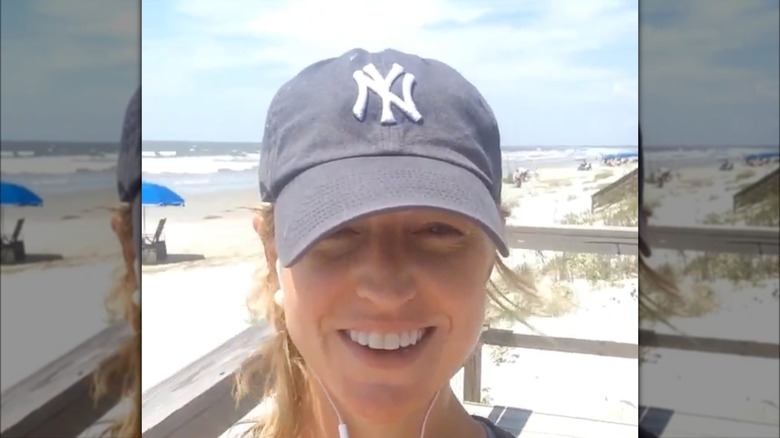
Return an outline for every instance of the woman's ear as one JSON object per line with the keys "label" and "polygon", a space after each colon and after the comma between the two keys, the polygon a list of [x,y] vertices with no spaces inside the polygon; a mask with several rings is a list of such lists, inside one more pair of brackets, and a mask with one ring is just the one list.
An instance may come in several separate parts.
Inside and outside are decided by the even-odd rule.
{"label": "woman's ear", "polygon": [[123,258],[126,263],[130,264],[134,262],[136,256],[135,252],[135,248],[132,241],[132,236],[127,236],[123,235],[123,230],[125,225],[121,216],[118,215],[114,215],[111,220],[111,228],[116,235],[120,243],[122,250]]}
{"label": "woman's ear", "polygon": [[121,238],[121,233],[122,219],[117,215],[113,215],[111,221],[111,227],[113,231],[117,236]]}
{"label": "woman's ear", "polygon": [[258,235],[262,237],[262,229],[263,221],[260,215],[256,214],[253,218],[252,223],[253,228]]}

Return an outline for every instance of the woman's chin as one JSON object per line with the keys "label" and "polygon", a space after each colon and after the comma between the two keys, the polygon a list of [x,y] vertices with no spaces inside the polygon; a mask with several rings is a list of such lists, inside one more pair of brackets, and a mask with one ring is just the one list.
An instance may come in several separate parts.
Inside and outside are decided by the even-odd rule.
{"label": "woman's chin", "polygon": [[360,385],[348,386],[342,391],[341,404],[346,412],[342,416],[358,417],[369,423],[380,425],[397,421],[408,416],[419,409],[421,405],[427,405],[431,400],[421,400],[419,386],[415,388],[381,384],[362,384]]}

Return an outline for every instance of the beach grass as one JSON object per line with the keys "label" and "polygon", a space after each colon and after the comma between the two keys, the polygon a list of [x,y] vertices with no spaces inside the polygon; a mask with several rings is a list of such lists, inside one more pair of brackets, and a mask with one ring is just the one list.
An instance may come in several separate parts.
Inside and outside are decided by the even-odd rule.
{"label": "beach grass", "polygon": [[702,222],[706,225],[736,225],[742,223],[749,226],[756,226],[775,227],[780,226],[780,200],[776,197],[770,197],[764,201],[745,208],[736,212],[716,213],[709,213]]}
{"label": "beach grass", "polygon": [[[636,256],[557,252],[536,251],[536,262],[532,265],[525,263],[515,268],[515,272],[528,283],[536,286],[538,294],[535,300],[509,289],[499,278],[495,282],[500,291],[520,307],[522,313],[512,312],[493,304],[488,307],[486,318],[486,324],[500,326],[512,321],[522,320],[531,317],[544,317],[553,318],[565,315],[576,306],[574,282],[582,279],[589,283],[592,290],[619,285],[621,281],[637,277],[637,261]],[[613,226],[637,226],[638,196],[633,196],[619,203],[600,210],[596,212],[570,213],[562,221],[567,224],[594,225],[601,223]]]}
{"label": "beach grass", "polygon": [[562,218],[561,223],[568,225],[595,225],[602,224],[608,226],[633,227],[638,226],[638,210],[639,206],[638,199],[638,194],[627,198],[617,203],[598,210],[597,212],[588,211],[576,213],[571,211]]}
{"label": "beach grass", "polygon": [[748,169],[740,172],[736,175],[734,181],[737,182],[744,180],[749,179],[755,176],[755,171],[753,170]]}
{"label": "beach grass", "polygon": [[[682,254],[679,263],[665,263],[653,268],[661,276],[677,286],[680,296],[678,300],[671,300],[664,294],[657,293],[649,286],[642,293],[651,294],[658,305],[657,312],[653,315],[639,311],[642,322],[657,322],[674,316],[691,317],[699,317],[715,311],[719,306],[719,301],[713,289],[716,282],[725,279],[735,286],[732,290],[736,292],[746,285],[750,290],[765,285],[767,281],[776,280],[780,274],[780,257],[773,255],[765,255],[697,252],[692,255]],[[778,226],[780,219],[780,210],[776,197],[741,211],[709,214],[703,221],[705,225],[721,225]]]}
{"label": "beach grass", "polygon": [[594,175],[593,181],[597,181],[609,178],[613,176],[613,172],[611,171],[602,171]]}

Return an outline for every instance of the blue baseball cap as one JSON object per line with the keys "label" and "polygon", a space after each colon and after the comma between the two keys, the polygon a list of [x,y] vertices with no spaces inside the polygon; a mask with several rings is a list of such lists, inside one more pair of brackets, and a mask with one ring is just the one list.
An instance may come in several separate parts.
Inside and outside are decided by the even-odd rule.
{"label": "blue baseball cap", "polygon": [[350,221],[373,214],[415,207],[433,207],[468,217],[481,226],[503,256],[510,254],[504,235],[504,221],[500,212],[502,165],[499,130],[492,110],[477,89],[455,70],[442,62],[392,50],[373,53],[360,49],[354,49],[338,57],[320,61],[306,68],[282,87],[273,98],[267,113],[259,170],[259,185],[262,201],[274,203],[277,253],[284,267],[292,265],[316,242],[333,230]]}
{"label": "blue baseball cap", "polygon": [[140,220],[141,214],[141,88],[139,87],[130,100],[125,112],[117,163],[117,187],[120,201],[132,204],[133,230],[133,239],[137,246],[135,255],[140,256],[141,228]]}

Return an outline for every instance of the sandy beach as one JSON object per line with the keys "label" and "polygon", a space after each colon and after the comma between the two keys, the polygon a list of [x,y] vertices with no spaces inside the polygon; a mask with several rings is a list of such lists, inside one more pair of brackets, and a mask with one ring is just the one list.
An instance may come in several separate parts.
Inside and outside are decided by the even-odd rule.
{"label": "sandy beach", "polygon": [[118,205],[114,188],[80,193],[44,197],[44,206],[35,208],[4,208],[4,232],[10,233],[18,218],[25,217],[22,236],[31,259],[40,261],[16,265],[2,265],[2,352],[3,356],[2,387],[7,388],[103,329],[108,325],[108,315],[104,306],[104,300],[114,283],[121,261],[118,241],[110,226],[111,211],[105,209]]}
{"label": "sandy beach", "polygon": [[[719,171],[716,167],[706,168],[684,168],[675,170],[678,176],[662,188],[650,185],[646,188],[646,201],[653,211],[651,224],[662,225],[690,226],[699,225],[706,222],[715,215],[723,215],[729,213],[733,207],[733,195],[743,188],[757,181],[777,168],[777,164],[760,167],[750,167],[737,163],[732,171]],[[694,208],[695,215],[681,215],[679,211],[690,211],[692,204]],[[740,225],[739,221],[734,225]]]}
{"label": "sandy beach", "polygon": [[[777,360],[720,354],[711,354],[665,349],[652,349],[649,361],[643,364],[641,402],[645,406],[656,406],[679,410],[690,415],[703,415],[709,418],[738,419],[748,423],[773,425],[775,437],[780,429],[779,402],[776,388],[780,385],[780,364]],[[764,274],[755,269],[754,278],[734,282],[723,275],[748,275],[745,266],[739,272],[721,272],[730,266],[709,261],[715,274],[711,278],[699,269],[692,269],[688,276],[679,274],[677,280],[683,290],[707,290],[710,298],[700,300],[701,313],[690,317],[673,317],[668,320],[676,329],[657,324],[652,328],[658,332],[673,334],[677,331],[693,336],[772,343],[780,344],[780,308],[778,304],[777,256],[749,256],[745,257],[775,269]],[[748,226],[750,215],[733,214],[733,194],[777,169],[777,164],[755,168],[739,164],[729,173],[715,168],[678,169],[676,177],[662,188],[651,186],[646,187],[647,202],[653,210],[650,224],[692,226],[714,224],[741,227]],[[658,268],[680,267],[713,257],[693,250],[681,255],[677,250],[655,249],[650,264]],[[696,212],[693,216],[679,214],[692,209]],[[734,260],[740,260],[740,255],[723,255]],[[734,434],[750,433],[738,429]],[[776,222],[778,213],[775,209],[773,214]],[[685,426],[679,425],[677,430],[683,430]],[[737,368],[742,373],[735,375]]]}
{"label": "sandy beach", "polygon": [[[122,265],[119,243],[111,228],[111,209],[119,205],[115,187],[107,187],[73,193],[43,194],[44,206],[32,208],[3,208],[4,233],[10,233],[19,217],[25,219],[22,235],[31,262],[17,265],[2,265],[2,318],[2,391],[6,390],[50,363],[109,326],[111,322],[104,304],[107,296],[117,281]],[[84,433],[82,437],[96,437],[107,422],[126,411],[128,403],[122,403],[104,417],[103,421]]]}

